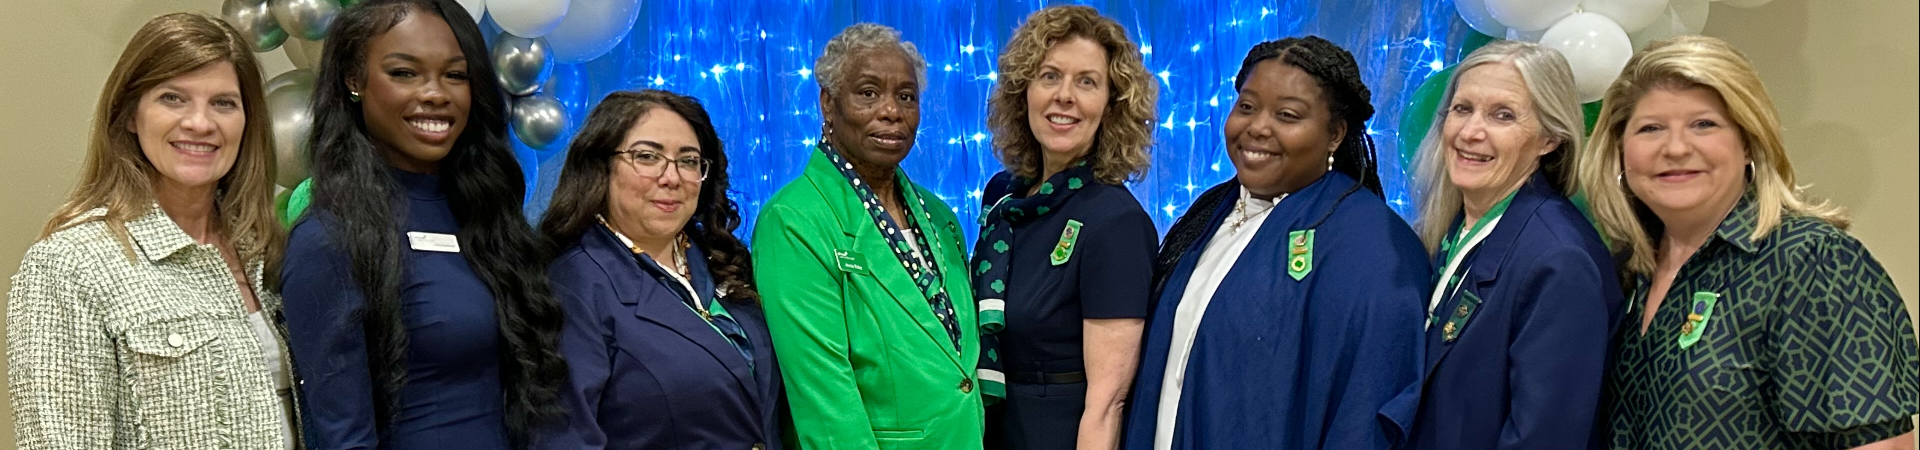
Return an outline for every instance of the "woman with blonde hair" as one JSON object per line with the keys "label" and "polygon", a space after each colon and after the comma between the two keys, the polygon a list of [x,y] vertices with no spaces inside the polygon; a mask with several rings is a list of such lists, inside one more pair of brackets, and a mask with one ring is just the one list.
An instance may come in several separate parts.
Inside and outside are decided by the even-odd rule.
{"label": "woman with blonde hair", "polygon": [[7,308],[8,376],[20,449],[199,449],[214,446],[262,449],[295,448],[284,340],[271,324],[281,305],[262,279],[281,254],[285,239],[272,214],[274,156],[260,70],[246,39],[220,20],[197,14],[179,13],[155,17],[135,33],[105,84],[96,111],[80,183],[45,228],[14,277]]}
{"label": "woman with blonde hair", "polygon": [[1741,448],[1750,449],[1914,448],[1912,415],[1920,411],[1920,356],[1909,316],[1891,279],[1858,240],[1844,233],[1849,221],[1838,207],[1805,198],[1786,155],[1775,107],[1747,58],[1724,41],[1710,37],[1686,36],[1656,42],[1634,56],[1605,96],[1594,139],[1578,161],[1578,185],[1591,196],[1593,216],[1622,257],[1631,289],[1623,329],[1615,338],[1614,365],[1608,376],[1603,431],[1613,449]]}
{"label": "woman with blonde hair", "polygon": [[1011,449],[1118,448],[1124,402],[1139,359],[1139,348],[1150,298],[1152,259],[1158,239],[1150,216],[1123,183],[1144,173],[1148,166],[1157,86],[1122,25],[1086,6],[1059,6],[1037,10],[1017,29],[1000,58],[998,84],[989,102],[989,122],[994,132],[996,150],[1007,170],[994,176],[983,191],[985,218],[974,253],[973,287],[979,298],[983,352],[981,371],[989,399],[1004,398],[988,412],[988,445]]}
{"label": "woman with blonde hair", "polygon": [[1599,399],[1609,332],[1622,299],[1610,254],[1591,225],[1566,195],[1574,158],[1585,132],[1568,62],[1557,51],[1532,43],[1502,40],[1476,50],[1459,64],[1444,96],[1438,122],[1421,145],[1420,180],[1426,184],[1416,227],[1434,260],[1435,280],[1423,303],[1428,314],[1422,380],[1399,397],[1386,414],[1412,418],[1408,449],[1512,449],[1585,448]]}

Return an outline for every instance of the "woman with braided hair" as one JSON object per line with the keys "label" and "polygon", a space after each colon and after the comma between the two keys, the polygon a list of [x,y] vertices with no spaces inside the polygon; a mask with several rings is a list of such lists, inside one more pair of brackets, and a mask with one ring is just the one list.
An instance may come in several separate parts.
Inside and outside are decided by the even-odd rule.
{"label": "woman with braided hair", "polygon": [[1365,123],[1374,113],[1352,54],[1323,39],[1313,36],[1262,43],[1249,51],[1234,82],[1239,94],[1224,127],[1228,155],[1237,171],[1234,178],[1207,190],[1172,228],[1156,259],[1155,308],[1150,314],[1124,447],[1139,450],[1234,448],[1383,449],[1393,445],[1405,426],[1380,419],[1380,408],[1419,377],[1421,297],[1431,272],[1421,240],[1382,200]]}

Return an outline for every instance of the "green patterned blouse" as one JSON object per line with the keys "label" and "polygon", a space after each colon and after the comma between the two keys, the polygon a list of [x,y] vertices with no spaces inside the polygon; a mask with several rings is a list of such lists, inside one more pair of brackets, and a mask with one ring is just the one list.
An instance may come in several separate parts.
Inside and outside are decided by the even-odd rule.
{"label": "green patterned blouse", "polygon": [[1659,449],[1843,449],[1892,438],[1913,429],[1910,417],[1920,411],[1920,358],[1909,316],[1891,278],[1860,242],[1831,225],[1814,218],[1789,216],[1760,242],[1749,241],[1758,214],[1750,193],[1738,203],[1707,243],[1681,269],[1645,335],[1639,332],[1649,280],[1638,278],[1618,332],[1603,414],[1610,437],[1610,448],[1622,450]]}

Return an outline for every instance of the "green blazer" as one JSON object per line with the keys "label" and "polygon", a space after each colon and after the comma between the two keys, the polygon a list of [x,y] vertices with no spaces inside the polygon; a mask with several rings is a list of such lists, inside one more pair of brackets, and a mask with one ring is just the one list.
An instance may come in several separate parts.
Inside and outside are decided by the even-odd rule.
{"label": "green blazer", "polygon": [[[932,221],[919,224],[942,275],[962,332],[961,351],[957,351],[917,285],[901,265],[851,187],[826,156],[816,151],[802,176],[781,189],[762,207],[753,236],[754,272],[785,381],[799,449],[981,449],[985,414],[974,377],[979,351],[975,304],[969,283],[960,229],[950,208],[930,192],[899,175],[899,186],[924,200]],[[906,201],[917,218],[923,210],[913,196]]]}

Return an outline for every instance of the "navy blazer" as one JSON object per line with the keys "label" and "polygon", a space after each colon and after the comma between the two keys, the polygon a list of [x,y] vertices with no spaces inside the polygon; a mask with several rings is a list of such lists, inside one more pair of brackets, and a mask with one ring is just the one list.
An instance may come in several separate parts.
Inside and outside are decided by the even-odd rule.
{"label": "navy blazer", "polygon": [[[1623,297],[1611,256],[1592,225],[1573,204],[1537,173],[1518,190],[1496,227],[1460,264],[1468,271],[1459,289],[1442,300],[1432,313],[1437,317],[1426,333],[1426,371],[1421,383],[1408,388],[1382,411],[1390,417],[1414,417],[1405,449],[1585,449],[1594,430],[1612,328],[1616,325]],[[1435,271],[1445,271],[1446,260],[1435,264]]]}
{"label": "navy blazer", "polygon": [[[673,281],[658,273],[658,266],[638,264],[632,253],[606,228],[594,225],[552,264],[550,275],[556,296],[564,303],[566,322],[558,345],[570,368],[570,383],[559,396],[568,413],[566,428],[545,434],[537,443],[540,449],[780,449],[780,416],[785,409],[781,380],[763,313],[758,306],[725,301],[724,307],[746,332],[755,356],[751,369],[742,354],[684,303]],[[696,245],[688,250],[690,280],[703,299],[712,299],[715,291],[703,250]]]}

